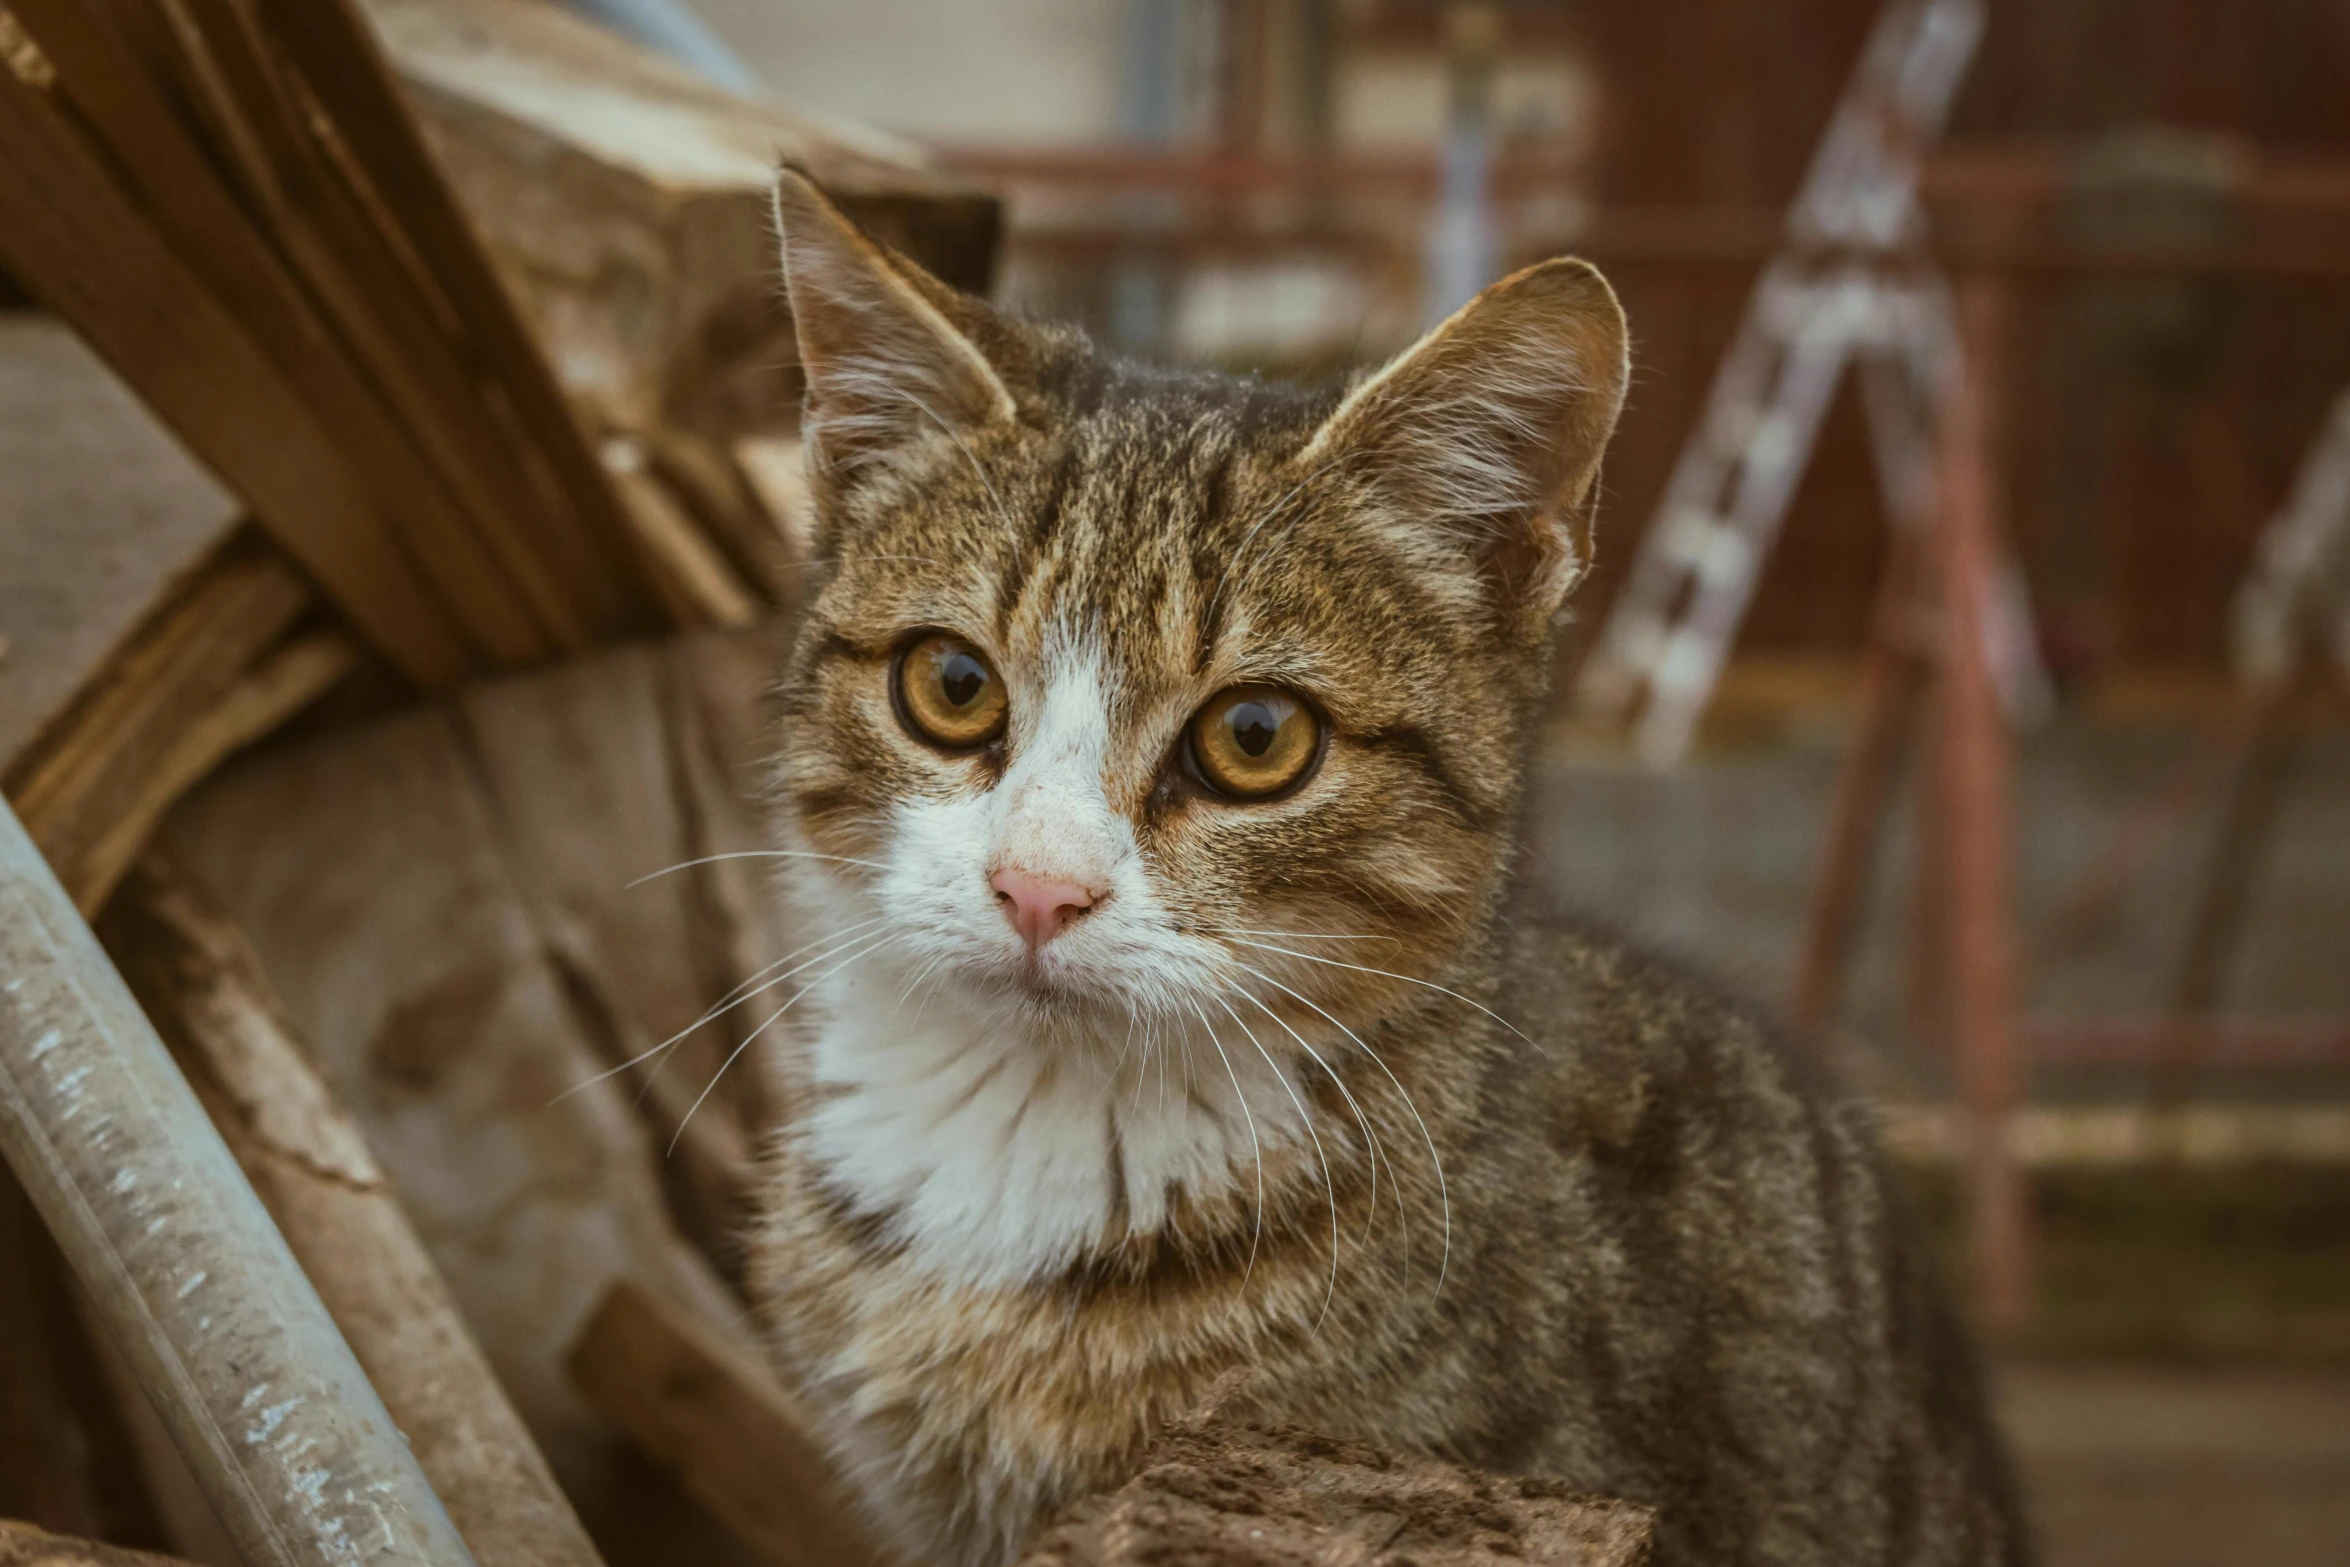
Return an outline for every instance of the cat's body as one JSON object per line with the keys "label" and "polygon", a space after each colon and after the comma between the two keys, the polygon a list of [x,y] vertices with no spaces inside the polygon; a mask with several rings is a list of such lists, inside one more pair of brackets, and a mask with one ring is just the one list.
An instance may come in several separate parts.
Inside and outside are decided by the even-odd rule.
{"label": "cat's body", "polygon": [[1659,1563],[2016,1562],[2025,1547],[1966,1348],[1900,1224],[1864,1122],[1746,1015],[1598,938],[1511,910],[1511,850],[1557,606],[1578,571],[1599,453],[1623,390],[1622,318],[1595,273],[1559,263],[1514,278],[1345,398],[1117,367],[1074,338],[1007,325],[862,243],[790,177],[782,209],[820,486],[819,581],[786,685],[779,801],[796,905],[817,943],[795,971],[783,1127],[767,1169],[751,1281],[776,1349],[862,1504],[915,1563],[1002,1564],[1058,1504],[1119,1477],[1151,1433],[1220,1385],[1235,1411],[1566,1481],[1659,1506]]}

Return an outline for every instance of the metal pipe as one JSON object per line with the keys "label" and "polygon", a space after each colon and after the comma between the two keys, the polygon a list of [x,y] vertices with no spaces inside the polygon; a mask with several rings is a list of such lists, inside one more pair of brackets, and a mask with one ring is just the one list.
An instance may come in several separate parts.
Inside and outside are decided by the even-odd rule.
{"label": "metal pipe", "polygon": [[2021,1085],[2015,1010],[2012,760],[1983,628],[1997,583],[2001,525],[1999,421],[2011,302],[2000,280],[1978,276],[1959,286],[1964,369],[1944,410],[1940,459],[1942,635],[1935,790],[1939,829],[1928,881],[1940,881],[1948,957],[1940,972],[1963,1096],[1971,1121],[1970,1213],[1977,1296],[1985,1323],[1998,1332],[2016,1329],[2028,1316],[2031,1289],[2029,1196],[2012,1147],[2012,1124]]}
{"label": "metal pipe", "polygon": [[249,1567],[345,1567],[356,1562],[471,1567],[473,1560],[346,1344],[206,1114],[94,936],[12,812],[0,801],[0,1151],[25,1187]]}

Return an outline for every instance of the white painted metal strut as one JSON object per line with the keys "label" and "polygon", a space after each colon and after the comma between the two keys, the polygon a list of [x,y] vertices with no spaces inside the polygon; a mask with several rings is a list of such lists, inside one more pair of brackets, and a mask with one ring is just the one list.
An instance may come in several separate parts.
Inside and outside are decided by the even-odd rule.
{"label": "white painted metal strut", "polygon": [[0,801],[0,1151],[39,1211],[249,1567],[472,1567],[472,1558],[328,1313],[144,1013],[12,812]]}
{"label": "white painted metal strut", "polygon": [[[1668,764],[1683,755],[1719,677],[1842,374],[1858,363],[1879,477],[1895,524],[1913,526],[1931,515],[1934,435],[1959,362],[1946,280],[1911,260],[1922,227],[1916,188],[1924,151],[1937,139],[1984,26],[1981,0],[1894,0],[1882,13],[1787,217],[1787,249],[1765,269],[1665,491],[1662,503],[1582,677],[1579,700],[1601,716],[1623,717],[1646,695],[1635,746],[1651,763]],[[2010,569],[1989,629],[1993,666],[2012,705],[2029,706],[2045,692],[2016,575]]]}

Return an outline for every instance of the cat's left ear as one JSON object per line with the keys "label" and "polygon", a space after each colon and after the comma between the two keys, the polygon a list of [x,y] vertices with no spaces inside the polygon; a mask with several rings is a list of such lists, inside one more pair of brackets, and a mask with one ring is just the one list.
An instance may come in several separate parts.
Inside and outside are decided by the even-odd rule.
{"label": "cat's left ear", "polygon": [[1601,457],[1622,406],[1629,374],[1627,328],[1621,306],[1598,271],[1582,261],[1561,258],[1526,269],[1488,288],[1394,361],[1355,388],[1322,426],[1299,460],[1308,467],[1327,466],[1370,491],[1385,526],[1415,548],[1472,561],[1507,619],[1544,627],[1587,566]]}
{"label": "cat's left ear", "polygon": [[808,393],[802,428],[818,484],[849,485],[870,465],[884,464],[942,435],[959,436],[1014,417],[1015,403],[1001,376],[949,312],[980,309],[867,238],[802,173],[787,167],[777,175],[775,206],[786,285]]}

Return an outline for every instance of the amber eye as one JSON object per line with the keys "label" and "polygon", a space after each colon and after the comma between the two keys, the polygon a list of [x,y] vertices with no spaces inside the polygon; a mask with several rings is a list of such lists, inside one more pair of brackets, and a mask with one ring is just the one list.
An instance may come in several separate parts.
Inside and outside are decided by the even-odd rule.
{"label": "amber eye", "polygon": [[1218,791],[1237,798],[1255,798],[1273,794],[1297,780],[1313,762],[1319,747],[1319,724],[1313,712],[1298,697],[1268,686],[1241,686],[1220,693],[1199,710],[1189,725],[1189,750],[1199,776]]}
{"label": "amber eye", "polygon": [[901,657],[898,673],[899,707],[910,727],[922,738],[940,746],[959,749],[979,746],[999,737],[1005,725],[1008,703],[1003,683],[983,654],[965,640],[946,634],[930,634],[913,643]]}

